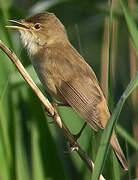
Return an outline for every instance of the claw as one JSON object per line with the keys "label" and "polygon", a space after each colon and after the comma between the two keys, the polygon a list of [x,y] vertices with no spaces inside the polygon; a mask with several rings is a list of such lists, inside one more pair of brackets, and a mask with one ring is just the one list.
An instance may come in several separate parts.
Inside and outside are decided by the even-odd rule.
{"label": "claw", "polygon": [[64,151],[65,154],[69,154],[74,151],[76,151],[74,150],[78,151],[78,146],[75,144],[71,146],[68,151]]}

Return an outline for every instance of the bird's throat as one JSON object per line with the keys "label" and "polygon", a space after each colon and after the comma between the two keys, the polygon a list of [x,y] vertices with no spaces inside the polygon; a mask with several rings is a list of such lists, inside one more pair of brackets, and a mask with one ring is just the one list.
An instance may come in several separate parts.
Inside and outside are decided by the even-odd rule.
{"label": "bird's throat", "polygon": [[37,39],[34,35],[33,36],[31,32],[27,31],[20,31],[21,35],[21,39],[28,52],[29,56],[33,56],[38,53],[38,52],[41,47],[41,44],[40,46],[38,42],[37,44]]}

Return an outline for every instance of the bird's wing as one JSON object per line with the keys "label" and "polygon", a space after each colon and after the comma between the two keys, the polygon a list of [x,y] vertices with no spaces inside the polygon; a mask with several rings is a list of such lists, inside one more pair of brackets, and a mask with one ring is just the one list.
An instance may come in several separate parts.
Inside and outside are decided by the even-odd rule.
{"label": "bird's wing", "polygon": [[93,129],[98,130],[96,129],[101,128],[103,129],[109,117],[109,112],[106,103],[105,99],[100,88],[98,84],[98,82],[94,73],[90,67],[83,59],[75,49],[72,46],[65,49],[64,48],[56,49],[56,51],[52,50],[53,63],[55,63],[54,67],[54,71],[55,71],[57,75],[56,75],[61,81],[60,80],[60,85],[55,86],[61,94],[71,107],[90,125]]}
{"label": "bird's wing", "polygon": [[86,81],[77,81],[76,79],[68,82],[63,81],[61,86],[59,88],[60,93],[61,93],[71,107],[76,110],[76,111],[93,129],[97,130],[99,128],[97,127],[103,128],[103,127],[98,116],[98,111],[97,106],[100,102],[101,100],[101,96],[100,98],[99,93],[95,86],[93,84],[91,80],[87,78]]}

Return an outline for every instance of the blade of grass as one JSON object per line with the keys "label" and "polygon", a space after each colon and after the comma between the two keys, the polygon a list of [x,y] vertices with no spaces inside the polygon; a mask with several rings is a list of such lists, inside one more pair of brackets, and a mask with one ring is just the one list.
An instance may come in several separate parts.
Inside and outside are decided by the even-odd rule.
{"label": "blade of grass", "polygon": [[[112,2],[108,1],[110,8],[110,16],[108,17],[106,17],[106,22],[104,32],[104,39],[102,52],[101,71],[101,86],[111,111],[113,108],[113,94],[112,96],[113,90],[113,85],[112,87],[113,82],[113,78],[114,78],[113,74],[114,68],[115,52],[117,36],[116,31],[117,23],[115,19],[116,18],[113,18],[114,13],[113,11],[115,8],[118,2],[113,0]],[[116,180],[118,180],[120,179],[120,175],[119,166],[116,160],[115,162],[113,157],[114,157],[113,151],[108,157],[108,162],[106,162],[106,167],[103,172],[108,174],[108,178]],[[113,164],[113,166],[110,165]]]}
{"label": "blade of grass", "polygon": [[10,46],[10,48],[11,46],[13,50],[13,44],[11,38],[10,31],[4,27],[7,23],[9,18],[8,11],[8,7],[7,3],[9,2],[5,3],[4,4],[4,0],[0,0],[0,4],[2,15],[1,19],[3,20],[3,25],[5,25],[0,28],[2,28],[5,35],[4,37],[7,41],[7,42]]}
{"label": "blade of grass", "polygon": [[[113,18],[115,8],[117,8],[118,2],[117,0],[112,0],[111,5],[110,15],[110,19],[109,24],[110,22],[110,28],[111,26],[109,33],[110,31],[110,37],[109,37],[111,42],[110,43],[110,52],[109,50],[110,55],[110,59],[109,64],[110,62],[108,77],[109,75],[108,88],[108,102],[109,100],[108,104],[110,105],[110,109],[112,112],[114,105],[113,88],[114,80],[115,66],[114,68],[115,62],[116,47],[116,43],[118,39],[117,36],[117,22],[115,18]],[[113,168],[112,169],[112,178],[115,180],[120,180],[120,168],[117,160],[113,151],[112,149],[111,155]],[[111,36],[112,38],[112,39],[110,38]]]}
{"label": "blade of grass", "polygon": [[118,161],[113,151],[112,150],[112,154],[110,155],[112,155],[113,169],[113,179],[116,180],[120,180],[121,179],[120,174],[120,170],[119,166]]}
{"label": "blade of grass", "polygon": [[0,174],[0,179],[3,180],[10,180],[10,176],[11,178],[10,174],[10,170],[7,158],[5,151],[4,143],[3,140],[2,135],[0,130],[0,161],[1,163],[0,168],[0,172],[3,172],[1,173]]}
{"label": "blade of grass", "polygon": [[22,87],[24,88],[20,88],[18,91],[14,91],[13,94],[13,108],[17,110],[15,111],[14,112],[14,120],[15,142],[15,147],[12,148],[15,148],[15,164],[16,178],[19,180],[24,180],[22,179],[29,180],[30,178],[30,172],[27,153],[25,146],[23,132],[23,125],[22,121],[24,118],[23,113],[21,109],[21,105],[22,107],[24,106],[23,101],[24,95],[26,91],[26,87]]}
{"label": "blade of grass", "polygon": [[124,15],[128,28],[129,31],[133,42],[136,49],[137,57],[138,55],[138,38],[135,37],[138,37],[138,31],[136,25],[136,23],[135,23],[131,13],[129,9],[126,4],[126,0],[120,0],[120,2]]}
{"label": "blade of grass", "polygon": [[116,129],[120,136],[121,136],[125,139],[126,139],[127,142],[134,148],[136,148],[134,149],[138,151],[138,142],[131,136],[130,135],[126,130],[125,132],[125,128],[124,130],[120,125],[117,125]]}
{"label": "blade of grass", "polygon": [[42,164],[41,154],[39,142],[39,134],[37,128],[36,129],[35,124],[32,123],[31,126],[31,132],[32,144],[31,142],[32,150],[32,167],[33,171],[32,169],[33,179],[35,180],[39,180],[37,179],[43,180],[45,179],[45,175],[44,170]]}
{"label": "blade of grass", "polygon": [[47,179],[48,177],[52,179],[57,179],[64,180],[65,178],[65,174],[64,169],[62,165],[56,145],[52,137],[42,109],[41,105],[39,101],[36,96],[34,96],[32,91],[29,88],[27,95],[29,104],[26,108],[29,110],[30,114],[30,118],[31,124],[30,123],[31,137],[31,146],[32,152],[31,150],[32,170],[32,175],[34,180],[41,179]]}
{"label": "blade of grass", "polygon": [[[92,180],[97,180],[102,170],[103,166],[106,156],[109,145],[109,142],[112,131],[118,118],[124,103],[133,90],[138,86],[138,70],[135,76],[130,82],[120,99],[115,109],[106,126],[102,136],[100,146],[97,155],[95,163],[94,171],[92,175]],[[104,143],[104,147],[103,145]]]}

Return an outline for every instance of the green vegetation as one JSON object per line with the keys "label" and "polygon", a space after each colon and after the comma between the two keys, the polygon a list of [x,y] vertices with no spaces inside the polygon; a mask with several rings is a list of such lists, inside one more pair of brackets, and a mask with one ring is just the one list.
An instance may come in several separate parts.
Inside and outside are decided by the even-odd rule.
{"label": "green vegetation", "polygon": [[[92,67],[100,81],[103,70],[108,63],[107,79],[108,97],[109,108],[113,113],[107,126],[104,132],[94,132],[88,125],[79,140],[80,145],[83,149],[95,163],[95,171],[92,175],[76,152],[69,154],[64,153],[69,147],[67,142],[61,130],[53,123],[49,123],[53,119],[47,117],[41,104],[30,88],[25,82],[14,66],[5,54],[0,49],[0,180],[62,180],[67,179],[72,180],[79,179],[85,180],[89,179],[96,180],[101,172],[106,179],[117,180],[137,179],[138,173],[136,170],[136,165],[138,161],[137,150],[138,152],[138,139],[136,139],[136,132],[138,132],[138,111],[138,92],[136,88],[138,84],[138,73],[136,74],[138,67],[137,55],[138,49],[137,12],[138,4],[132,0],[127,4],[125,0],[118,0],[117,4],[113,3],[108,5],[107,1],[93,1],[89,0],[85,1],[80,0],[76,1],[70,0],[63,1],[59,0],[35,1],[30,0],[20,1],[0,0],[0,39],[10,48],[15,52],[33,79],[51,101],[51,97],[44,91],[34,71],[28,56],[21,43],[18,32],[6,29],[5,26],[9,24],[8,19],[18,19],[44,11],[54,12],[58,18],[62,21],[66,28],[70,41]],[[124,152],[128,160],[129,168],[128,172],[124,172],[120,167],[112,151],[108,146],[108,142],[111,130],[115,125],[119,141]],[[65,107],[59,107],[59,113],[66,124],[74,135],[82,128],[83,121],[71,108]],[[105,62],[101,64],[103,49],[107,44]],[[106,29],[105,23],[105,19],[109,19],[109,29]],[[104,41],[104,33],[108,33],[106,41]],[[130,94],[135,87],[133,95]],[[130,81],[136,75],[134,80]],[[107,85],[102,82],[103,86]]]}

